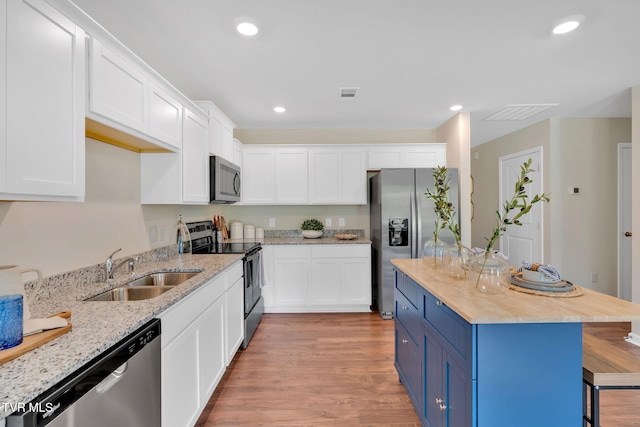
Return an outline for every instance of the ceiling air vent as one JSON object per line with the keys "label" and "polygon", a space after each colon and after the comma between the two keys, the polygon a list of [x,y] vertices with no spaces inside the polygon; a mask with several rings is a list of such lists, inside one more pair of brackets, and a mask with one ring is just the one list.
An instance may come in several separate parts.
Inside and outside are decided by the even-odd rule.
{"label": "ceiling air vent", "polygon": [[350,102],[354,101],[357,95],[360,88],[358,87],[343,87],[338,89],[338,101],[341,102]]}
{"label": "ceiling air vent", "polygon": [[512,105],[507,105],[485,118],[484,121],[512,121],[523,120],[528,118],[550,108],[559,105],[557,104],[510,104]]}

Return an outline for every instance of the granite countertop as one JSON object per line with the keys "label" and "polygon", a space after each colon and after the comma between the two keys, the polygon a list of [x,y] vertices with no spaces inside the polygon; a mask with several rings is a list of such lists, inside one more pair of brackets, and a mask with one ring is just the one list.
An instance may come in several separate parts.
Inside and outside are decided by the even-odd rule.
{"label": "granite countertop", "polygon": [[562,298],[533,295],[511,290],[499,295],[487,295],[476,290],[473,283],[463,280],[456,280],[447,276],[422,259],[391,259],[392,264],[437,298],[471,324],[523,323],[600,322],[640,321],[640,305],[636,304],[581,287],[584,292],[582,296]]}
{"label": "granite countertop", "polygon": [[[180,300],[241,259],[243,254],[219,254],[215,255],[176,255],[160,261],[152,261],[139,264],[133,274],[126,273],[124,269],[118,270],[112,283],[100,282],[86,282],[75,276],[74,280],[60,281],[64,289],[42,289],[37,298],[30,306],[32,318],[43,318],[65,310],[71,311],[72,331],[0,366],[0,420],[9,415],[16,403],[26,403],[39,395],[144,324]],[[201,271],[201,273],[158,297],[141,301],[113,302],[85,302],[84,299],[123,284],[133,279],[157,271]]]}

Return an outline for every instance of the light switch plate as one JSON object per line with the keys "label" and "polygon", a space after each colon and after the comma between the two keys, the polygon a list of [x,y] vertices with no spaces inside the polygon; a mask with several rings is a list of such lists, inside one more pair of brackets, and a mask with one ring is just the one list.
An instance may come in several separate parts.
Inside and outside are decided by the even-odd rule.
{"label": "light switch plate", "polygon": [[345,218],[339,218],[339,225],[340,227],[344,227],[345,225]]}
{"label": "light switch plate", "polygon": [[273,228],[273,226],[274,228],[276,223],[275,218],[269,218],[269,227]]}
{"label": "light switch plate", "polygon": [[325,226],[330,227],[332,226],[332,218],[326,218],[325,221]]}

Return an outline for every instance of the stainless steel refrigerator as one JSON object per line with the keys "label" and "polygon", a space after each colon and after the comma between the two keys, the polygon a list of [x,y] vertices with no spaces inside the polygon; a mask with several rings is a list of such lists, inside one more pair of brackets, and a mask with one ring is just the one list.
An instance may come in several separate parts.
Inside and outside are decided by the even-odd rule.
{"label": "stainless steel refrigerator", "polygon": [[[422,169],[383,169],[376,175],[370,178],[370,237],[372,241],[372,292],[373,308],[377,310],[384,319],[391,319],[395,316],[394,297],[394,273],[390,260],[394,258],[421,258],[424,244],[433,236],[436,218],[433,201],[426,196],[427,188],[433,192],[435,187],[433,175],[434,169],[424,168]],[[448,169],[450,183],[449,199],[454,205],[457,213],[459,204],[458,177],[458,169]],[[454,244],[453,235],[447,230],[443,230],[438,237],[448,244]]]}

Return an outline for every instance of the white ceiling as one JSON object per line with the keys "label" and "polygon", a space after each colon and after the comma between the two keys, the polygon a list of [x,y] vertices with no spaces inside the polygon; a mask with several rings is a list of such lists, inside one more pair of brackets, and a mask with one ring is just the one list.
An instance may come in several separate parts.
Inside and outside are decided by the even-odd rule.
{"label": "white ceiling", "polygon": [[[185,0],[74,0],[78,5],[191,99],[212,99],[241,129],[361,129],[436,128],[455,114],[448,109],[452,104],[462,104],[471,117],[472,142],[474,146],[550,117],[631,117],[630,87],[640,84],[640,0]],[[486,121],[482,120],[507,104],[538,104],[551,103],[560,104],[523,121]],[[560,18],[583,14],[586,18],[579,30],[564,36],[551,35],[550,29]],[[254,38],[239,35],[234,27],[241,17],[251,18],[261,30]],[[337,102],[338,87],[360,87],[358,99],[352,103]],[[285,105],[287,112],[279,115],[272,110],[275,105]]]}

